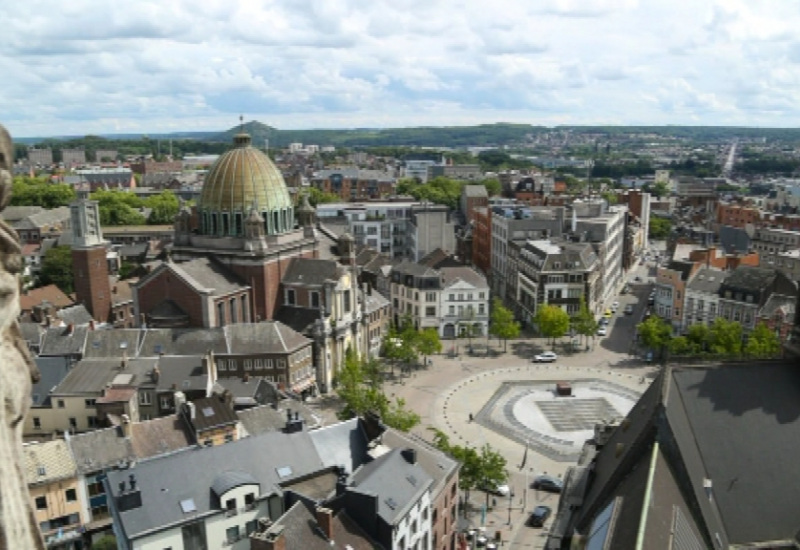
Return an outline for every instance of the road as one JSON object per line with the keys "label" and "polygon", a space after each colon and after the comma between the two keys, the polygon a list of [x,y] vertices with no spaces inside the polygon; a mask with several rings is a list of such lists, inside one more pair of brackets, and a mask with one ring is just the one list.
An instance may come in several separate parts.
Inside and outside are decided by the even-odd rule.
{"label": "road", "polygon": [[734,167],[736,151],[738,146],[738,140],[734,140],[731,144],[730,148],[727,155],[726,160],[723,167],[722,174],[725,177],[729,177]]}

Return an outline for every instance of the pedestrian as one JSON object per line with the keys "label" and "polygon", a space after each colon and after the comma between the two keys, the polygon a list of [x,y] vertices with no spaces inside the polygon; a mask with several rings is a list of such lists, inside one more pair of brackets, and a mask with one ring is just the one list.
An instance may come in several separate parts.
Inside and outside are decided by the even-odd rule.
{"label": "pedestrian", "polygon": [[473,420],[473,414],[471,413],[469,413],[469,422],[472,422]]}

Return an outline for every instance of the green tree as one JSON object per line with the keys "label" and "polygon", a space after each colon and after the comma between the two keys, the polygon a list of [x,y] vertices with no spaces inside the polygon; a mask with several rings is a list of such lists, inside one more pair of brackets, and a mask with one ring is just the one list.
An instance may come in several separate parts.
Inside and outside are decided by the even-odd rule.
{"label": "green tree", "polygon": [[415,345],[417,352],[423,355],[424,362],[427,366],[427,359],[430,355],[441,352],[442,346],[438,332],[435,328],[427,328],[418,333],[418,337],[416,338]]}
{"label": "green tree", "polygon": [[637,325],[637,330],[641,341],[645,346],[662,354],[664,350],[668,346],[671,339],[672,331],[671,327],[662,319],[656,316],[652,316],[645,321]]}
{"label": "green tree", "polygon": [[312,206],[317,206],[318,204],[338,202],[342,199],[339,196],[333,193],[326,192],[312,186],[308,188],[309,202]]}
{"label": "green tree", "polygon": [[349,348],[346,353],[344,365],[339,371],[337,379],[337,392],[344,405],[338,416],[343,420],[362,415],[369,411],[379,414],[385,424],[394,428],[404,431],[409,431],[421,421],[418,414],[408,409],[404,400],[397,397],[393,402],[386,396],[381,387],[380,366],[376,363],[368,359],[359,359]]}
{"label": "green tree", "polygon": [[488,196],[496,196],[501,194],[502,190],[502,186],[500,182],[497,178],[487,178],[480,183],[485,186],[487,190]]}
{"label": "green tree", "polygon": [[544,336],[551,339],[554,344],[556,338],[560,338],[567,334],[570,324],[570,319],[568,314],[560,307],[553,305],[544,305],[539,308],[534,319],[540,333]]}
{"label": "green tree", "polygon": [[13,179],[11,205],[16,206],[41,206],[47,209],[51,209],[68,205],[77,198],[74,189],[69,185],[65,184],[51,183],[47,177],[38,177],[32,178],[24,176],[18,176]]}
{"label": "green tree", "polygon": [[518,338],[520,331],[520,324],[514,320],[512,312],[503,306],[500,298],[494,298],[492,305],[492,309],[490,321],[490,334],[491,334],[504,341],[504,352],[507,351],[507,343],[508,339]]}
{"label": "green tree", "polygon": [[160,194],[150,197],[144,201],[146,206],[152,209],[150,214],[147,219],[147,223],[151,225],[161,225],[172,224],[178,212],[180,206],[178,198],[172,191],[164,190]]}
{"label": "green tree", "polygon": [[596,334],[599,324],[589,309],[582,295],[580,298],[580,303],[578,312],[572,317],[571,324],[577,334],[587,338]]}
{"label": "green tree", "polygon": [[765,323],[762,322],[757,324],[753,331],[748,336],[747,343],[744,350],[747,355],[758,357],[775,357],[779,355],[781,351],[781,343],[778,337]]}
{"label": "green tree", "polygon": [[71,294],[74,290],[74,283],[72,257],[70,246],[57,246],[49,249],[44,256],[39,277],[39,282],[41,286],[54,284],[66,294]]}
{"label": "green tree", "polygon": [[605,199],[609,206],[616,205],[618,201],[618,197],[617,194],[610,191],[606,191],[601,193],[602,198]]}
{"label": "green tree", "polygon": [[669,236],[671,228],[671,224],[669,220],[656,217],[651,217],[649,223],[649,237],[652,239],[665,239]]}
{"label": "green tree", "polygon": [[145,217],[136,210],[144,206],[144,201],[132,193],[119,190],[98,190],[90,195],[90,199],[97,200],[100,213],[101,224],[118,226],[127,225],[143,225],[146,221]]}
{"label": "green tree", "polygon": [[[496,487],[506,482],[508,478],[508,473],[506,469],[507,461],[501,454],[493,450],[487,443],[481,448],[480,459],[480,468],[483,486],[488,489]],[[486,505],[488,509],[488,491],[485,498],[487,498]]]}
{"label": "green tree", "polygon": [[691,352],[694,354],[699,354],[704,352],[710,345],[710,332],[708,327],[703,324],[693,324],[688,329],[686,337],[688,342],[691,347]]}
{"label": "green tree", "polygon": [[655,183],[650,190],[650,193],[654,195],[655,197],[659,198],[669,193],[669,187],[664,181],[660,181]]}
{"label": "green tree", "polygon": [[723,355],[739,355],[742,351],[742,328],[739,322],[729,321],[718,316],[714,321],[710,329],[711,351],[716,354]]}
{"label": "green tree", "polygon": [[679,336],[678,337],[672,338],[669,343],[669,349],[671,354],[676,355],[694,355],[694,349],[691,343],[686,336]]}
{"label": "green tree", "polygon": [[109,535],[105,535],[96,541],[92,543],[91,548],[93,550],[117,550],[118,546],[115,537]]}

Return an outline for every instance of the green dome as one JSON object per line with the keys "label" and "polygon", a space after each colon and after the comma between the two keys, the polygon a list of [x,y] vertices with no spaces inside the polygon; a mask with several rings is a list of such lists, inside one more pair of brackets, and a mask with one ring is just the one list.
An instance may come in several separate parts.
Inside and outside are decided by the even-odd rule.
{"label": "green dome", "polygon": [[239,134],[234,137],[234,148],[220,156],[208,172],[202,190],[198,205],[202,233],[206,235],[231,236],[244,236],[244,223],[252,209],[258,212],[264,220],[265,234],[280,234],[294,229],[294,214],[292,201],[281,173],[268,157],[259,150],[252,147],[250,136],[246,134]]}

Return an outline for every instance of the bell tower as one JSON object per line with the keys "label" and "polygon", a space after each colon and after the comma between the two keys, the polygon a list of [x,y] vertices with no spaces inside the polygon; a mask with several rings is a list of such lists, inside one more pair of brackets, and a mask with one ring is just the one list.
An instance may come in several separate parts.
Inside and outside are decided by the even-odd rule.
{"label": "bell tower", "polygon": [[103,239],[100,223],[98,202],[86,199],[80,199],[70,205],[71,213],[71,225],[73,237],[72,257],[74,284],[77,302],[83,303],[94,319],[100,322],[108,322],[111,311],[111,301],[108,264],[106,258],[106,243]]}

